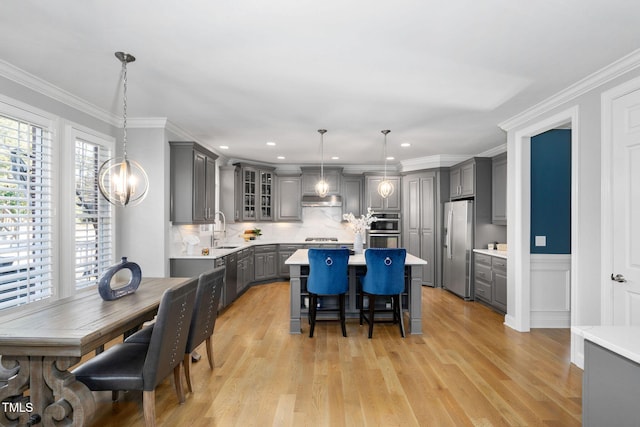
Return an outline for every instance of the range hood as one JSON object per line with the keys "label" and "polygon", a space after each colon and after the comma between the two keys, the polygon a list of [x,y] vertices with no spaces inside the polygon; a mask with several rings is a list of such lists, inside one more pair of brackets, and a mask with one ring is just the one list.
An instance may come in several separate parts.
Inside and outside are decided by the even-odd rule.
{"label": "range hood", "polygon": [[303,195],[302,198],[302,203],[301,203],[303,207],[338,207],[342,206],[342,199],[340,195],[329,195],[325,197],[320,197],[316,195]]}

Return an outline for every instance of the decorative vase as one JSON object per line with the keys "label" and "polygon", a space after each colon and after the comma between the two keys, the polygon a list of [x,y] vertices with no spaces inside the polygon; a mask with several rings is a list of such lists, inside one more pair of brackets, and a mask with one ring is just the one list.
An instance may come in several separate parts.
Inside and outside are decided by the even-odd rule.
{"label": "decorative vase", "polygon": [[[99,280],[98,289],[100,296],[107,301],[111,301],[132,293],[136,291],[141,281],[141,270],[138,264],[128,261],[126,257],[122,257],[121,262],[114,265],[105,270]],[[129,282],[124,286],[114,289],[111,288],[111,281],[114,275],[124,269],[128,269],[132,273]]]}
{"label": "decorative vase", "polygon": [[354,253],[357,254],[362,254],[363,252],[363,237],[362,233],[355,233],[354,248]]}

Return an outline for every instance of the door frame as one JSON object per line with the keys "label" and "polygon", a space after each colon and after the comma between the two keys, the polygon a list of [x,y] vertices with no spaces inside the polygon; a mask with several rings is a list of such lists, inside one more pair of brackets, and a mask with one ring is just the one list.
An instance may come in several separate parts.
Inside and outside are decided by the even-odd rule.
{"label": "door frame", "polygon": [[514,304],[513,311],[508,306],[508,313],[505,317],[505,324],[518,331],[525,332],[530,331],[531,319],[531,260],[530,247],[531,205],[531,138],[546,131],[569,124],[572,130],[571,135],[571,275],[570,283],[571,303],[571,326],[576,324],[577,313],[575,309],[580,291],[578,277],[577,261],[579,257],[578,230],[579,150],[579,107],[576,105],[532,124],[516,132],[507,152],[508,160],[508,177],[513,177],[513,185],[508,187],[508,224],[516,224],[508,227],[508,290],[513,292],[513,298],[508,299],[509,303]]}
{"label": "door frame", "polygon": [[612,184],[612,169],[611,164],[613,153],[613,102],[617,99],[640,89],[640,76],[602,93],[601,100],[602,127],[601,132],[601,238],[602,249],[601,254],[601,325],[613,325],[614,282],[608,277],[613,270],[613,200],[611,196]]}

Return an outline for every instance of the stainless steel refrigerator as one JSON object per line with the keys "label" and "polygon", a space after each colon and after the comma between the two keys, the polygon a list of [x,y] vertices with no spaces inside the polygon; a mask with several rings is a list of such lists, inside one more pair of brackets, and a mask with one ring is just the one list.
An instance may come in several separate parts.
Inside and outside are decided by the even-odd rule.
{"label": "stainless steel refrigerator", "polygon": [[465,299],[472,299],[473,295],[471,271],[472,271],[473,227],[473,201],[464,200],[460,201],[448,202],[444,204],[444,215],[445,227],[443,253],[443,287]]}

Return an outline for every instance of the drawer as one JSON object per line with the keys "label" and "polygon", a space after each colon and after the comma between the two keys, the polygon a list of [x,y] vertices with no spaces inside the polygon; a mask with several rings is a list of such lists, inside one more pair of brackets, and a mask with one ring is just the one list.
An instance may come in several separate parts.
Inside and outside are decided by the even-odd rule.
{"label": "drawer", "polygon": [[304,245],[279,245],[279,251],[292,252],[294,252],[299,249],[303,249],[304,247]]}
{"label": "drawer", "polygon": [[490,267],[492,263],[492,258],[491,256],[479,253],[474,253],[475,259],[475,263],[485,265]]}
{"label": "drawer", "polygon": [[479,264],[476,264],[475,269],[475,276],[476,280],[481,280],[490,283],[492,280],[492,275],[491,268],[492,267]]}
{"label": "drawer", "polygon": [[276,252],[277,250],[277,246],[275,245],[262,245],[260,246],[256,246],[255,249],[255,253],[261,253]]}
{"label": "drawer", "polygon": [[506,272],[507,264],[507,260],[503,258],[497,257],[492,257],[492,268],[497,271]]}
{"label": "drawer", "polygon": [[492,289],[490,284],[477,280],[475,282],[475,297],[486,301],[487,302],[491,302],[492,298]]}

